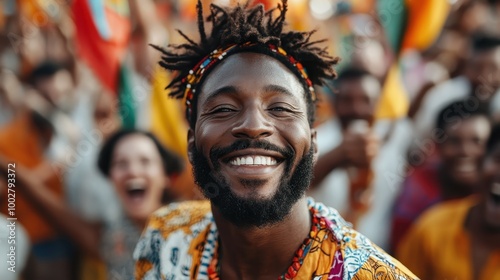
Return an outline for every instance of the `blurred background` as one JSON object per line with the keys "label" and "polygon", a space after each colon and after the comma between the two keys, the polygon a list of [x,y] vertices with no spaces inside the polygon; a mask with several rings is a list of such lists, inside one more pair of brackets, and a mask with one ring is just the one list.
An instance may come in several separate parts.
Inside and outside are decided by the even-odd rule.
{"label": "blurred background", "polygon": [[[149,44],[165,46],[184,42],[176,29],[180,29],[193,39],[197,39],[196,0],[1,0],[0,11],[0,151],[2,164],[17,163],[16,208],[17,225],[16,274],[4,270],[8,231],[1,230],[0,279],[131,279],[133,271],[132,251],[147,217],[134,217],[130,199],[146,200],[151,186],[121,182],[113,173],[103,174],[96,164],[103,144],[120,130],[150,131],[168,151],[177,156],[180,163],[170,166],[176,172],[165,172],[168,179],[163,185],[169,192],[161,198],[152,198],[165,203],[172,201],[203,198],[193,181],[187,157],[187,127],[182,100],[169,99],[166,87],[172,74],[164,71],[157,64],[160,55]],[[500,122],[500,0],[289,0],[289,28],[301,30],[317,29],[314,39],[328,38],[324,45],[335,56],[342,57],[337,69],[339,78],[318,89],[320,100],[316,125],[321,155],[310,194],[319,201],[336,208],[359,230],[384,249],[395,255],[406,233],[422,212],[437,203],[481,193],[481,168],[491,125]],[[7,215],[7,185],[0,184],[1,212]],[[209,4],[234,5],[234,0],[202,0],[206,13]],[[115,152],[110,159],[112,172],[120,143],[128,137],[118,139]],[[342,163],[332,163],[333,154],[344,150]],[[255,0],[269,8],[276,6],[277,0]],[[153,139],[145,136],[144,141],[151,145]]]}

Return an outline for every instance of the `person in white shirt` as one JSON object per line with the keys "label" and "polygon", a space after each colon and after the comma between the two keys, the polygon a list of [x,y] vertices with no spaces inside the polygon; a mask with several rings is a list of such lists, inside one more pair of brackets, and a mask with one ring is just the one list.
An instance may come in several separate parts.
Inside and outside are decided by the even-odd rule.
{"label": "person in white shirt", "polygon": [[[332,106],[337,116],[317,127],[318,147],[320,155],[316,168],[310,194],[317,200],[335,208],[349,216],[351,208],[349,196],[350,188],[349,170],[370,167],[374,175],[371,184],[371,206],[365,214],[361,216],[356,224],[357,229],[383,248],[388,248],[388,241],[390,217],[390,208],[404,176],[405,150],[409,135],[408,126],[404,124],[402,120],[393,121],[387,120],[374,120],[375,111],[381,92],[381,82],[368,72],[360,69],[349,68],[341,72],[337,80],[337,91],[332,99]],[[358,126],[363,122],[367,126],[363,129]]]}

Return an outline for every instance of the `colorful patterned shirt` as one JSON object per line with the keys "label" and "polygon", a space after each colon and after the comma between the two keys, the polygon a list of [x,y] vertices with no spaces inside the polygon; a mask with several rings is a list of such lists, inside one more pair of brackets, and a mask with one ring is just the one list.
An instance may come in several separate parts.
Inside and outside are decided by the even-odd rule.
{"label": "colorful patterned shirt", "polygon": [[[153,215],[136,248],[134,255],[136,262],[136,268],[135,275],[136,279],[154,280],[161,279],[169,280],[194,279],[198,280],[219,279],[213,273],[213,264],[217,257],[218,237],[217,227],[214,221],[208,201],[189,201],[191,202],[174,203],[160,209]],[[363,236],[351,228],[349,224],[342,219],[336,210],[315,202],[309,198],[308,206],[313,216],[313,221],[310,236],[298,250],[290,266],[281,277],[281,279],[348,280],[374,279],[397,280],[417,279],[410,271]]]}

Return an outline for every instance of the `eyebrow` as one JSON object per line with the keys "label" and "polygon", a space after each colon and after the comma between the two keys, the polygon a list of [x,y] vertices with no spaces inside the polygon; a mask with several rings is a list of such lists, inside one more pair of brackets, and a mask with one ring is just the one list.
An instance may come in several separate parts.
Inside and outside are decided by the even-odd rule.
{"label": "eyebrow", "polygon": [[277,85],[267,85],[269,86],[265,86],[264,89],[265,92],[275,92],[287,95],[293,97],[297,97],[291,93],[287,88]]}
{"label": "eyebrow", "polygon": [[[209,94],[205,102],[207,103],[211,101],[217,97],[221,95],[235,94],[239,91],[237,87],[233,86],[225,86],[215,90],[215,91]],[[268,85],[264,87],[264,92],[272,92],[286,95],[291,97],[296,98],[296,96],[290,92],[287,88],[277,85]]]}
{"label": "eyebrow", "polygon": [[221,95],[225,95],[232,94],[236,93],[238,91],[236,87],[232,86],[225,86],[221,88],[219,88],[209,94],[205,101],[205,103],[209,103],[210,102],[217,97]]}

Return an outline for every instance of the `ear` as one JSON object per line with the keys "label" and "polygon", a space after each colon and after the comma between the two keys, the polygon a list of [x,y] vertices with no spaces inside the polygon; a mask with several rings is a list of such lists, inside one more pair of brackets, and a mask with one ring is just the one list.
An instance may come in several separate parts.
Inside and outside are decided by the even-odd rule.
{"label": "ear", "polygon": [[314,163],[316,163],[319,156],[319,154],[317,142],[317,131],[315,129],[311,129],[311,144],[313,149],[314,157],[313,156]]}
{"label": "ear", "polygon": [[188,158],[190,163],[193,164],[193,153],[195,149],[195,145],[194,130],[191,128],[189,128],[187,136],[188,150]]}

